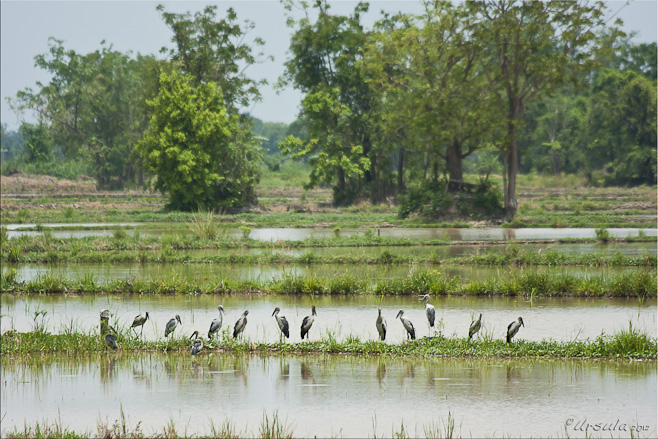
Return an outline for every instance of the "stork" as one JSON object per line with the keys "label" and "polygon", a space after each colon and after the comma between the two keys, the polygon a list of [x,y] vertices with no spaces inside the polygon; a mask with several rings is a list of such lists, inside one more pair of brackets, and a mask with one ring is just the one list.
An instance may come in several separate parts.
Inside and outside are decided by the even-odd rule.
{"label": "stork", "polygon": [[135,328],[139,326],[141,327],[140,337],[142,335],[143,331],[143,327],[146,322],[149,318],[149,313],[147,312],[146,311],[144,315],[140,314],[135,317],[132,323],[131,328],[135,333],[136,335],[136,331]]}
{"label": "stork", "polygon": [[176,315],[175,318],[170,319],[166,325],[165,332],[165,338],[176,329],[177,325],[177,322],[182,325],[182,323],[179,315]]}
{"label": "stork", "polygon": [[507,343],[511,343],[512,342],[512,338],[516,335],[519,330],[521,326],[525,326],[523,320],[520,316],[517,320],[509,324],[507,330]]}
{"label": "stork", "polygon": [[280,308],[276,307],[273,312],[272,316],[274,316],[282,335],[281,334],[280,338],[282,341],[284,335],[288,339],[289,337],[289,325],[287,319],[283,316],[279,316]]}
{"label": "stork", "polygon": [[192,334],[190,338],[190,339],[194,338],[194,341],[192,345],[191,354],[194,355],[198,354],[203,348],[203,342],[201,338],[198,338],[199,333],[196,329]]}
{"label": "stork", "polygon": [[212,339],[215,334],[220,330],[223,323],[223,316],[224,310],[222,305],[217,306],[219,312],[219,316],[212,321],[209,330],[208,335],[209,339]]}
{"label": "stork", "polygon": [[431,328],[434,327],[435,321],[435,316],[436,314],[435,309],[433,305],[429,304],[430,296],[431,295],[427,294],[423,296],[422,295],[421,299],[425,304],[425,311],[427,318],[429,327],[428,328],[428,329],[431,333]]}
{"label": "stork", "polygon": [[479,331],[481,327],[481,323],[482,313],[480,313],[479,316],[478,320],[473,320],[469,328],[469,339],[470,339]]}
{"label": "stork", "polygon": [[400,310],[396,317],[396,318],[400,318],[401,321],[403,326],[407,332],[407,338],[413,340],[415,340],[415,330],[413,325],[410,320],[409,320],[403,316],[404,312],[403,310]]}
{"label": "stork", "polygon": [[387,325],[386,320],[382,317],[381,312],[381,308],[379,308],[378,311],[378,316],[376,320],[376,327],[380,337],[381,341],[384,341],[386,336]]}
{"label": "stork", "polygon": [[308,333],[315,319],[315,316],[317,316],[315,304],[312,307],[312,313],[304,318],[302,322],[301,329],[301,338],[303,341],[306,336],[307,341],[309,340]]}
{"label": "stork", "polygon": [[242,334],[246,326],[247,322],[247,316],[249,312],[248,310],[245,310],[234,326],[233,337],[236,338],[241,334]]}

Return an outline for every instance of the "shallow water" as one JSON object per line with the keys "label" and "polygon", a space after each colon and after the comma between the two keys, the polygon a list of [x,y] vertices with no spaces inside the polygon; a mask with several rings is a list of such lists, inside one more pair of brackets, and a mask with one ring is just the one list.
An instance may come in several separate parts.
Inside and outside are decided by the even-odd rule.
{"label": "shallow water", "polygon": [[[30,331],[41,319],[34,321],[35,311],[47,311],[43,322],[48,330],[54,333],[62,333],[68,329],[86,332],[97,332],[100,310],[109,309],[111,313],[110,323],[116,328],[127,328],[138,313],[149,312],[150,320],[144,325],[143,338],[150,340],[162,338],[167,321],[179,313],[183,324],[174,332],[177,337],[189,337],[195,329],[205,337],[211,322],[218,316],[217,305],[222,304],[225,310],[223,330],[231,329],[244,310],[250,310],[244,336],[251,341],[274,342],[279,341],[279,330],[271,313],[277,305],[290,324],[290,342],[300,342],[300,326],[304,317],[310,314],[311,305],[316,304],[318,314],[310,332],[311,340],[327,339],[330,334],[339,341],[354,335],[364,341],[378,339],[375,324],[378,306],[382,308],[382,313],[388,324],[387,343],[400,343],[407,337],[401,323],[395,316],[400,309],[405,309],[405,316],[414,324],[418,338],[430,334],[424,307],[417,297],[331,296],[317,296],[313,299],[307,296],[170,296],[145,296],[135,295],[113,296],[98,295],[88,296],[15,296],[4,294],[2,300],[0,323],[3,331],[13,328],[21,332]],[[471,320],[479,313],[483,313],[481,334],[489,334],[495,338],[504,339],[507,325],[521,316],[525,324],[516,337],[537,342],[543,339],[568,340],[594,338],[604,332],[608,334],[629,328],[629,321],[635,328],[656,337],[656,299],[639,304],[637,300],[623,299],[538,298],[531,302],[525,298],[440,297],[430,300],[436,310],[436,324],[432,331],[437,330],[448,336],[466,337]]]}
{"label": "shallow water", "polygon": [[[455,436],[491,437],[510,436],[630,437],[629,428],[635,428],[634,437],[656,437],[656,362],[573,361],[458,359],[393,359],[326,355],[274,357],[219,355],[203,352],[198,356],[171,354],[100,354],[77,359],[2,360],[2,434],[38,421],[59,424],[76,431],[96,431],[97,422],[111,425],[125,414],[128,429],[136,428],[137,423],[146,435],[158,433],[171,421],[179,434],[204,434],[229,419],[237,432],[250,437],[258,436],[263,415],[277,412],[280,421],[291,426],[295,437],[373,437],[392,437],[404,427],[406,433],[413,436],[445,434],[449,416],[455,420]],[[610,432],[584,431],[583,423],[606,424]]]}
{"label": "shallow water", "polygon": [[[596,238],[595,228],[524,228],[520,229],[502,228],[403,228],[394,227],[386,228],[372,229],[376,235],[393,238],[404,238],[422,240],[479,241],[504,240],[558,239],[563,238]],[[336,236],[331,228],[254,228],[249,235],[251,239],[263,241],[298,241],[310,238],[330,238]],[[144,224],[137,223],[95,224],[43,224],[43,228],[54,227],[98,227],[98,230],[64,231],[52,231],[53,237],[61,239],[65,238],[95,236],[111,236],[114,232],[102,229],[111,226],[139,226]],[[658,232],[656,228],[607,228],[611,236],[621,238],[638,235],[640,229],[648,236],[657,236]],[[20,230],[27,227],[35,227],[35,224],[12,224],[7,226],[9,239],[23,235],[38,236],[41,232]],[[144,236],[170,234],[188,234],[190,230],[177,230],[173,232],[165,230],[150,230],[146,227],[140,227],[139,232]],[[365,235],[367,228],[345,228],[340,231],[342,236]],[[242,238],[242,230],[231,228],[228,235],[233,238]]]}

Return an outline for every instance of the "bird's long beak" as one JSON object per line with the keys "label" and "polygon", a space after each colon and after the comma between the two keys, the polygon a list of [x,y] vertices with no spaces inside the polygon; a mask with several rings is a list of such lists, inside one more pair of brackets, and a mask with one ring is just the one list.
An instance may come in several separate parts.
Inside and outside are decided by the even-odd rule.
{"label": "bird's long beak", "polygon": [[274,316],[276,312],[276,310],[274,310],[272,314],[272,316]]}

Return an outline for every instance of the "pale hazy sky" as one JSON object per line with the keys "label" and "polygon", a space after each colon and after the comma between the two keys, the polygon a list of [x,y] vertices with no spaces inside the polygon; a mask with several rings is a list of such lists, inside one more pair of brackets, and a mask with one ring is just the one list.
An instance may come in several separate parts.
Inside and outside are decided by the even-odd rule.
{"label": "pale hazy sky", "polygon": [[[301,94],[295,90],[288,89],[277,92],[271,87],[282,73],[291,31],[286,25],[284,7],[277,0],[194,2],[108,1],[11,1],[1,0],[1,12],[0,68],[1,96],[0,119],[11,131],[18,128],[20,120],[7,104],[6,98],[15,96],[17,92],[27,87],[34,87],[37,81],[47,82],[49,78],[47,73],[34,67],[34,56],[48,52],[47,40],[51,36],[64,41],[64,47],[83,54],[95,51],[103,39],[117,51],[156,55],[160,48],[170,44],[171,34],[155,9],[161,2],[169,12],[199,11],[208,4],[218,4],[218,14],[230,7],[234,8],[240,21],[248,19],[257,25],[249,36],[263,38],[266,43],[264,53],[275,57],[274,62],[269,61],[250,67],[246,74],[255,79],[266,78],[270,85],[261,89],[264,100],[248,109],[254,116],[266,121],[291,123],[297,115]],[[625,32],[636,31],[638,42],[655,42],[657,35],[658,9],[656,0],[631,2],[627,6],[625,1],[607,1],[610,12],[623,20]],[[369,25],[379,18],[379,10],[419,12],[420,3],[414,0],[380,1],[370,1],[370,12],[364,21]],[[348,14],[357,2],[344,0],[331,2],[333,13]],[[29,121],[31,116],[25,113],[24,118]]]}

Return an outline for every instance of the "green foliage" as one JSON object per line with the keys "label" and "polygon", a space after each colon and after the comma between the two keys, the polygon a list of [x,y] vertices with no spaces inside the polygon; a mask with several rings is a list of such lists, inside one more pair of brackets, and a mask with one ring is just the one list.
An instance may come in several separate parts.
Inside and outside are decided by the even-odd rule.
{"label": "green foliage", "polygon": [[191,76],[174,73],[161,75],[160,82],[160,93],[150,104],[153,113],[148,130],[136,147],[148,169],[157,175],[155,188],[169,195],[168,208],[187,211],[223,207],[239,207],[255,201],[256,167],[260,157],[255,145],[247,139],[240,139],[238,116],[228,116],[222,101],[222,96],[214,84],[195,85]]}

